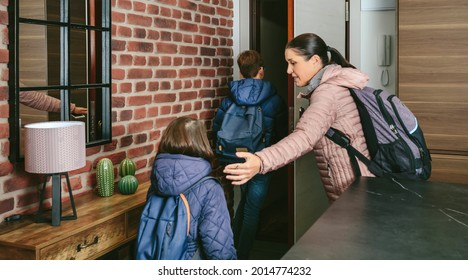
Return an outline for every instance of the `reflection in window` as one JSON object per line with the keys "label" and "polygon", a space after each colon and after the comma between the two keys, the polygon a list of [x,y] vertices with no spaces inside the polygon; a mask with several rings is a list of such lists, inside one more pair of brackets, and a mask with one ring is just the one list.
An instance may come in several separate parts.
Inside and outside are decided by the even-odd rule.
{"label": "reflection in window", "polygon": [[10,11],[14,16],[9,28],[10,40],[10,140],[11,146],[10,157],[15,163],[22,158],[22,127],[27,124],[36,122],[66,120],[82,121],[86,123],[88,146],[111,142],[111,123],[110,119],[111,107],[110,44],[110,0],[9,0]]}

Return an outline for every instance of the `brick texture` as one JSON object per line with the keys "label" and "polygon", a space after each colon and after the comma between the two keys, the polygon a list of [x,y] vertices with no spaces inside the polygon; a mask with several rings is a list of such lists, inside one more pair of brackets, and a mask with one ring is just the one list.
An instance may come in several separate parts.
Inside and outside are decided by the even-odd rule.
{"label": "brick texture", "polygon": [[[112,2],[112,142],[104,145],[87,148],[87,163],[85,167],[69,173],[74,195],[92,191],[96,185],[95,168],[98,161],[105,156],[114,162],[114,171],[118,180],[118,168],[120,161],[126,157],[132,158],[137,164],[137,177],[140,182],[149,180],[152,166],[161,135],[168,123],[179,116],[189,116],[206,120],[206,124],[211,124],[215,109],[227,92],[227,83],[232,79],[233,53],[232,49],[233,5],[232,0],[210,1],[172,0],[151,1],[143,0],[120,0]],[[8,18],[7,1],[0,1],[0,27],[3,39],[0,43],[0,148],[0,221],[13,214],[30,212],[38,208],[37,189],[42,183],[42,176],[26,173],[22,164],[9,163],[8,84]],[[65,202],[69,198],[65,190],[62,195]],[[51,183],[49,179],[48,189]]]}

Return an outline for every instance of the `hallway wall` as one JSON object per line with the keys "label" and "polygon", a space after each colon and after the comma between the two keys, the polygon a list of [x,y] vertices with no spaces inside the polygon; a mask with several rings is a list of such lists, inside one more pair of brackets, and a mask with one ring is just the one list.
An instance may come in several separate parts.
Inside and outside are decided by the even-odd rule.
{"label": "hallway wall", "polygon": [[[150,172],[162,132],[170,121],[180,116],[190,116],[204,120],[208,128],[220,101],[227,93],[227,82],[232,79],[233,69],[233,0],[207,1],[176,1],[129,0],[112,2],[112,144],[87,148],[87,161],[85,167],[70,173],[71,185],[75,196],[93,191],[96,184],[95,167],[97,162],[104,157],[110,158],[114,164],[114,171],[117,175],[118,165],[123,158],[128,157],[134,160],[137,166],[136,176],[140,182],[149,180]],[[26,214],[36,212],[38,205],[38,189],[42,182],[42,176],[26,173],[22,163],[15,164],[9,161],[9,137],[8,40],[8,18],[7,1],[0,1],[0,27],[1,31],[0,51],[0,223],[6,217],[16,214]],[[46,192],[46,199],[51,197],[50,192]],[[64,191],[64,200],[68,199]],[[46,206],[51,206],[48,200]]]}

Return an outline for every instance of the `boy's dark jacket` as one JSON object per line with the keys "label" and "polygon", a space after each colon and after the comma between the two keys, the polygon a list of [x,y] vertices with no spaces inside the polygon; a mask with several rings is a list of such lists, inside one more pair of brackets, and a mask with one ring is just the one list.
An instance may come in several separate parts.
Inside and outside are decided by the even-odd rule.
{"label": "boy's dark jacket", "polygon": [[[191,223],[189,237],[191,239],[185,259],[191,259],[199,247],[202,259],[236,259],[236,253],[233,242],[233,235],[230,223],[230,218],[226,204],[223,189],[216,180],[207,180],[199,186],[191,191],[186,197],[190,206],[191,216]],[[210,163],[205,159],[177,154],[159,154],[154,161],[151,177],[151,186],[149,192],[156,191],[156,193],[163,195],[176,195],[183,192],[202,178],[211,174],[212,169]]]}
{"label": "boy's dark jacket", "polygon": [[264,127],[272,134],[271,139],[268,139],[267,146],[269,146],[277,142],[287,135],[287,113],[286,106],[283,100],[278,94],[276,88],[269,81],[258,79],[248,78],[229,82],[230,95],[222,100],[221,104],[217,110],[213,124],[213,143],[216,143],[217,133],[220,129],[226,112],[232,103],[234,102],[239,105],[246,105],[250,106],[259,104],[261,103],[264,119]]}

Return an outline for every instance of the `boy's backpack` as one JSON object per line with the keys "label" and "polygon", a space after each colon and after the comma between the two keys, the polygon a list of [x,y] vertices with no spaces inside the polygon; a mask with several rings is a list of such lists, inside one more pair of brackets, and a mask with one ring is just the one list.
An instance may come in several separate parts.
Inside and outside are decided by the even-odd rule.
{"label": "boy's backpack", "polygon": [[136,242],[136,260],[178,260],[183,259],[187,250],[190,227],[190,208],[186,196],[190,191],[199,186],[205,181],[210,179],[219,180],[215,177],[207,176],[197,182],[183,193],[176,196],[163,196],[153,193],[149,195],[141,216]]}
{"label": "boy's backpack", "polygon": [[430,153],[427,147],[423,133],[414,114],[405,106],[397,96],[379,89],[375,90],[369,87],[362,89],[349,89],[358,109],[367,145],[370,155],[370,160],[350,145],[349,139],[337,129],[331,128],[327,131],[326,136],[342,147],[347,149],[356,176],[360,176],[359,168],[356,157],[364,163],[373,174],[379,177],[386,176],[409,179],[426,180],[431,176],[431,160]]}
{"label": "boy's backpack", "polygon": [[249,152],[254,153],[266,147],[265,134],[263,122],[263,111],[260,104],[252,106],[240,105],[233,102],[225,113],[221,126],[217,134],[217,140],[215,144],[215,152],[219,161],[226,164],[245,161],[241,158],[239,158],[234,154],[237,152]]}

